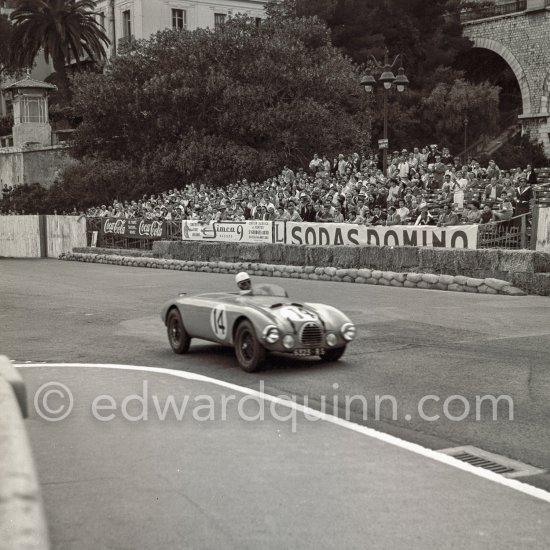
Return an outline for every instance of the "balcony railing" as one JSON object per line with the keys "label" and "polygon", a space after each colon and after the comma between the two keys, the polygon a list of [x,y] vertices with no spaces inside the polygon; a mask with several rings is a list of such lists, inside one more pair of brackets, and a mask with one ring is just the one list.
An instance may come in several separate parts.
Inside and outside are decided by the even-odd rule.
{"label": "balcony railing", "polygon": [[501,4],[483,7],[482,8],[469,10],[460,13],[460,19],[462,23],[466,22],[509,14],[526,11],[528,0],[515,0]]}

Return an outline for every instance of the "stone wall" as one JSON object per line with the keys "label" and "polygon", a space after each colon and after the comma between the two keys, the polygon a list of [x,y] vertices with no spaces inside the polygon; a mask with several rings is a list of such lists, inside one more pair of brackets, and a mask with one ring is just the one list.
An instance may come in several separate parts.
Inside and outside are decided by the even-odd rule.
{"label": "stone wall", "polygon": [[62,145],[57,146],[28,148],[22,148],[12,147],[0,149],[0,187],[5,184],[10,185],[17,185],[39,183],[47,187],[51,186],[54,182],[57,171],[64,167],[69,161],[69,157],[67,153],[67,147]]}

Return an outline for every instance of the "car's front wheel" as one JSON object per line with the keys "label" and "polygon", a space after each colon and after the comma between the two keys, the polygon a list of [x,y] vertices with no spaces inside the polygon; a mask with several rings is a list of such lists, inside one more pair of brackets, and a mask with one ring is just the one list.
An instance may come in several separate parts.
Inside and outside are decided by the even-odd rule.
{"label": "car's front wheel", "polygon": [[188,352],[190,346],[191,340],[184,327],[181,315],[178,309],[174,308],[169,313],[167,319],[167,331],[169,342],[173,350],[177,354],[184,354]]}
{"label": "car's front wheel", "polygon": [[261,367],[265,359],[266,351],[259,341],[253,326],[248,320],[243,320],[237,328],[235,338],[235,354],[241,368],[247,372],[255,372]]}
{"label": "car's front wheel", "polygon": [[327,350],[325,354],[321,356],[320,357],[322,361],[328,362],[332,362],[337,361],[342,357],[345,352],[347,346],[343,346],[343,347],[332,349]]}

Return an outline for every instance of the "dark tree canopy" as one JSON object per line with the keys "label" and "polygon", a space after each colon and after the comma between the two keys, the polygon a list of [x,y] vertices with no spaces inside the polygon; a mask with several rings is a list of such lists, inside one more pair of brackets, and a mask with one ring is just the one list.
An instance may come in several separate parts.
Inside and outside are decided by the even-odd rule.
{"label": "dark tree canopy", "polygon": [[[452,68],[457,58],[466,54],[471,48],[471,42],[462,36],[462,29],[457,15],[458,11],[480,4],[468,0],[283,0],[269,4],[268,10],[272,18],[288,20],[297,17],[317,15],[331,29],[333,44],[362,66],[372,65],[371,55],[382,61],[387,47],[391,60],[398,53],[403,54],[403,64],[410,82],[410,88],[406,94],[400,95],[394,92],[389,94],[390,110],[390,147],[397,148],[436,142],[450,146],[455,153],[460,152],[463,139],[463,120],[468,115],[471,120],[470,130],[473,134],[495,128],[498,122],[498,87],[482,88],[464,81],[464,73]],[[378,91],[378,100],[373,106],[373,136],[376,140],[382,133],[381,95]],[[442,95],[442,90],[453,91],[448,97],[456,97],[462,93],[457,104],[453,106],[438,100]],[[480,117],[471,116],[474,109],[479,109]],[[441,123],[449,114],[452,123]]]}
{"label": "dark tree canopy", "polygon": [[361,151],[370,140],[367,99],[357,86],[360,71],[332,45],[326,27],[318,19],[295,19],[284,25],[272,20],[257,27],[250,18],[238,17],[216,30],[164,31],[148,40],[139,42],[131,52],[115,59],[108,73],[78,75],[74,82],[73,109],[84,117],[76,133],[75,153],[78,157],[99,158],[105,161],[123,162],[150,175],[150,184],[160,189],[193,181],[224,183],[240,178],[259,179],[279,173],[284,164],[305,165],[315,152],[331,154],[342,151]]}
{"label": "dark tree canopy", "polygon": [[3,14],[0,14],[0,74],[5,73],[13,73],[15,68],[10,55],[10,44],[13,28],[7,16]]}
{"label": "dark tree canopy", "polygon": [[371,54],[378,57],[383,56],[386,46],[394,53],[403,52],[409,70],[419,81],[429,77],[439,65],[451,65],[458,54],[470,47],[470,41],[462,37],[462,30],[457,18],[446,16],[471,3],[457,0],[284,0],[270,5],[269,11],[272,15],[283,16],[309,16],[316,15],[326,22],[332,33],[334,45],[343,49],[343,51],[358,63],[367,63]]}

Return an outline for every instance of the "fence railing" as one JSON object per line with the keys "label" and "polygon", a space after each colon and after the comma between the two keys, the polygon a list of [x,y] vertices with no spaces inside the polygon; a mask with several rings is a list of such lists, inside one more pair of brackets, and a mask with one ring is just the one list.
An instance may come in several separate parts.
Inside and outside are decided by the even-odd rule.
{"label": "fence railing", "polygon": [[531,229],[528,222],[531,214],[524,214],[512,218],[508,221],[492,222],[479,225],[478,242],[478,248],[495,248],[518,249],[526,249],[530,247]]}
{"label": "fence railing", "polygon": [[[147,238],[133,237],[122,235],[102,234],[101,230],[101,226],[103,218],[86,218],[87,222],[87,244],[91,247],[94,237],[94,232],[97,236],[97,245],[103,248],[152,250],[154,240],[160,240],[160,238]],[[178,240],[182,240],[182,224],[181,220],[166,220],[164,223],[166,227],[166,235],[163,239],[173,241]]]}
{"label": "fence railing", "polygon": [[519,12],[524,12],[527,8],[527,0],[515,0],[510,2],[468,10],[460,13],[460,21],[464,23],[467,22],[482,19]]}

